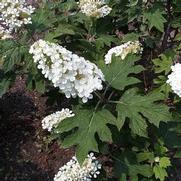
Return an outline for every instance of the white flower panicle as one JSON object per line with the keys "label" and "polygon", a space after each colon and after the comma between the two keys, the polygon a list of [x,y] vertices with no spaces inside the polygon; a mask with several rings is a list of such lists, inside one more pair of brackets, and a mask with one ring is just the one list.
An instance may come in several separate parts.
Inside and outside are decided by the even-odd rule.
{"label": "white flower panicle", "polygon": [[169,76],[168,74],[168,78],[167,82],[171,87],[174,93],[176,93],[180,98],[181,96],[181,64],[179,63],[174,64],[176,65],[171,66],[172,72]]}
{"label": "white flower panicle", "polygon": [[8,29],[6,29],[2,26],[0,24],[0,39],[4,40],[7,39],[12,38],[11,33]]}
{"label": "white flower panicle", "polygon": [[104,76],[100,69],[98,69],[96,65],[75,54],[74,54],[61,46],[57,44],[47,42],[43,40],[39,40],[32,45],[29,52],[33,54],[34,62],[38,64],[37,67],[42,70],[42,74],[47,78],[53,83],[54,87],[58,87],[65,95],[67,98],[74,97],[80,97],[84,103],[88,101],[88,99],[92,99],[93,97],[92,93],[96,90],[102,90],[103,86],[102,85],[102,81],[104,80]]}
{"label": "white flower panicle", "polygon": [[113,9],[111,8],[107,5],[106,4],[105,0],[80,0],[78,4],[79,4],[79,7],[82,13],[86,14],[86,16],[94,17],[99,18],[107,16],[111,11]]}
{"label": "white flower panicle", "polygon": [[117,56],[115,57],[120,56],[123,61],[129,53],[142,53],[142,48],[140,43],[138,42],[140,41],[133,41],[135,42],[128,41],[128,42],[123,44],[119,46],[117,46],[113,48],[111,48],[105,56],[105,64],[110,64],[112,61],[112,56],[114,55]]}
{"label": "white flower panicle", "polygon": [[0,3],[0,20],[3,24],[4,25],[10,30],[8,31],[12,31],[12,30],[22,26],[23,24],[27,24],[31,23],[31,15],[34,11],[34,8],[30,5],[27,4],[25,0],[1,0]]}
{"label": "white flower panicle", "polygon": [[61,121],[67,118],[71,117],[75,116],[74,115],[71,110],[67,109],[69,108],[64,108],[66,109],[63,109],[45,117],[42,121],[42,127],[43,129],[47,129],[50,133],[54,127],[55,129]]}
{"label": "white flower panicle", "polygon": [[96,159],[96,158],[93,153],[90,153],[85,160],[82,166],[78,163],[77,158],[74,156],[67,164],[60,168],[57,174],[55,175],[54,180],[55,181],[91,181],[93,177],[94,178],[98,178],[97,177],[100,173],[101,165]]}

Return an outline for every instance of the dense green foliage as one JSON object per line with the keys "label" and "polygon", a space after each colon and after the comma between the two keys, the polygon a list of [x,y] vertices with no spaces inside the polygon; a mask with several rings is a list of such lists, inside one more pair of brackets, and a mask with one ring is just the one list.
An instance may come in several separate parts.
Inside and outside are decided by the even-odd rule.
{"label": "dense green foliage", "polygon": [[[128,179],[132,181],[141,180],[165,180],[170,174],[175,172],[175,163],[177,159],[181,157],[181,114],[180,109],[181,103],[181,99],[171,92],[170,85],[166,84],[167,76],[170,72],[171,65],[180,61],[181,39],[181,4],[179,0],[155,1],[148,1],[145,3],[141,0],[114,0],[108,1],[109,6],[113,9],[109,15],[103,18],[97,19],[88,17],[78,11],[77,4],[74,0],[54,0],[41,2],[33,15],[32,20],[34,22],[18,32],[14,39],[8,40],[0,40],[0,97],[4,94],[14,82],[17,75],[25,75],[27,78],[27,88],[36,90],[44,94],[49,94],[51,99],[54,95],[59,95],[59,91],[56,89],[52,91],[51,83],[44,78],[36,67],[31,55],[28,53],[30,45],[40,38],[57,43],[95,63],[102,71],[105,76],[104,90],[95,92],[94,99],[83,105],[78,98],[69,101],[73,111],[76,116],[61,122],[51,135],[60,141],[63,147],[75,146],[77,159],[82,163],[88,152],[94,151],[101,157],[106,156],[109,161],[113,171],[110,175],[105,172],[100,176],[100,180],[114,179],[123,181]],[[104,65],[104,56],[110,48],[128,41],[133,41],[138,39],[143,45],[144,50],[141,56],[129,54],[123,61],[118,57],[113,57],[113,62],[109,65]]]}

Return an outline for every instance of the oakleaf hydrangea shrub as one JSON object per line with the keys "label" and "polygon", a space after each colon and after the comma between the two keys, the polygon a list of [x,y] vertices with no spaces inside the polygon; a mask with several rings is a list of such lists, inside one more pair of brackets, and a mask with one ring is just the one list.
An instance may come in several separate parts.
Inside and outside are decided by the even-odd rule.
{"label": "oakleaf hydrangea shrub", "polygon": [[170,1],[142,1],[93,0],[67,1],[47,1],[1,0],[0,5],[0,75],[1,79],[0,86],[0,95],[3,96],[12,84],[18,75],[25,76],[27,89],[35,90],[48,97],[59,109],[52,112],[47,112],[41,122],[45,133],[60,143],[61,148],[75,147],[75,156],[59,169],[52,180],[56,181],[113,180],[159,180],[163,181],[168,179],[173,180],[179,175],[176,165],[180,157],[181,139],[181,115],[180,111],[181,99],[181,28],[180,17],[181,11],[178,0]]}

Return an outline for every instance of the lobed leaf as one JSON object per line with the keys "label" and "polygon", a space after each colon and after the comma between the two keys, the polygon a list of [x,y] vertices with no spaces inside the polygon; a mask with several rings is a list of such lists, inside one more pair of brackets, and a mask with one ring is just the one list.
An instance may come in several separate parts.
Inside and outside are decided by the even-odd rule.
{"label": "lobed leaf", "polygon": [[136,89],[133,88],[126,91],[118,102],[117,106],[118,116],[118,120],[121,128],[127,118],[129,118],[129,125],[132,131],[136,134],[142,136],[147,137],[147,133],[146,128],[147,130],[147,125],[146,120],[151,123],[158,127],[159,127],[159,124],[161,121],[166,122],[172,120],[170,112],[169,114],[169,109],[166,105],[162,104],[154,103],[157,101],[161,100],[163,96],[162,94],[156,93],[150,93],[149,95],[143,96],[138,94]]}
{"label": "lobed leaf", "polygon": [[139,60],[141,58],[138,56],[130,54],[123,60],[119,57],[113,57],[112,63],[110,65],[104,66],[103,71],[103,72],[105,76],[105,80],[108,81],[109,84],[116,89],[120,90],[124,90],[125,87],[130,85],[135,84],[140,82],[140,80],[129,74],[137,74],[144,70],[144,68],[140,65],[135,65],[135,62]]}
{"label": "lobed leaf", "polygon": [[164,30],[164,23],[167,22],[163,15],[164,13],[158,9],[152,9],[144,13],[144,19],[145,17],[148,21],[150,30],[152,27],[154,27],[160,31],[163,32]]}
{"label": "lobed leaf", "polygon": [[157,165],[155,167],[154,165],[153,171],[155,175],[156,180],[157,179],[160,179],[160,181],[164,181],[166,179],[164,178],[168,176],[168,175],[165,169]]}
{"label": "lobed leaf", "polygon": [[76,145],[76,155],[80,163],[84,163],[83,162],[89,152],[92,151],[98,152],[99,151],[97,142],[95,136],[98,135],[100,140],[105,141],[112,141],[111,131],[109,129],[107,125],[108,124],[116,125],[116,120],[115,118],[108,110],[104,109],[100,111],[96,112],[92,109],[76,109],[75,111],[74,109],[75,116],[64,121],[59,125],[58,130],[60,133],[67,132],[73,130],[71,134],[64,138],[63,145],[65,147],[69,147],[75,145]]}
{"label": "lobed leaf", "polygon": [[164,72],[166,76],[170,71],[171,70],[171,66],[173,63],[173,61],[175,53],[174,51],[170,50],[171,51],[166,51],[165,53],[160,55],[159,58],[153,59],[153,62],[155,66],[155,73],[160,73]]}

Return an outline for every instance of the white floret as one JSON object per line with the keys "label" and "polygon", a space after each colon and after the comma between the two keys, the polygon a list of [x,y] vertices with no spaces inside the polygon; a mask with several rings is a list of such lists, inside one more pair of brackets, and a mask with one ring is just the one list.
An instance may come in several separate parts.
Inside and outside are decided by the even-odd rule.
{"label": "white floret", "polygon": [[86,14],[86,16],[94,17],[99,18],[107,16],[111,11],[113,9],[111,8],[107,5],[106,4],[104,0],[80,0],[78,4],[79,4],[80,11],[85,14]]}
{"label": "white floret", "polygon": [[3,24],[4,25],[11,31],[15,30],[25,24],[30,24],[31,22],[31,14],[34,12],[35,8],[34,8],[30,5],[27,4],[25,0],[1,0],[0,3],[0,20]]}
{"label": "white floret", "polygon": [[96,90],[100,90],[103,88],[102,83],[104,76],[100,69],[98,69],[96,65],[87,60],[82,57],[77,56],[79,55],[74,54],[61,46],[57,44],[47,42],[43,40],[39,40],[32,45],[29,52],[33,55],[34,61],[37,65],[38,69],[41,69],[42,73],[47,78],[53,83],[54,87],[58,87],[65,95],[68,98],[73,97],[73,98],[77,97],[77,96],[81,98],[84,103],[88,101],[88,99],[92,99],[93,97],[92,93]]}
{"label": "white floret", "polygon": [[128,54],[131,53],[135,54],[136,53],[140,53],[142,52],[142,48],[140,43],[138,42],[140,41],[133,41],[135,42],[128,41],[128,42],[123,44],[119,46],[117,46],[113,48],[111,48],[105,56],[105,64],[110,64],[112,61],[112,57],[113,55],[117,57],[120,56],[122,60],[125,59]]}
{"label": "white floret", "polygon": [[42,121],[42,127],[43,129],[47,129],[50,133],[52,129],[57,127],[60,122],[65,119],[71,117],[75,116],[74,115],[71,110],[70,111],[67,107],[66,109],[62,109],[61,111],[58,111],[52,114],[45,117]]}
{"label": "white floret", "polygon": [[179,63],[177,63],[171,67],[172,71],[172,72],[169,76],[168,74],[168,78],[167,82],[171,87],[171,88],[175,94],[177,94],[180,98],[181,96],[181,64]]}
{"label": "white floret", "polygon": [[61,167],[56,175],[55,174],[54,181],[91,181],[93,177],[94,178],[98,178],[97,177],[100,173],[101,165],[96,159],[96,158],[93,153],[90,153],[85,160],[82,166],[81,167],[77,160],[77,159],[75,156],[65,165]]}
{"label": "white floret", "polygon": [[0,39],[2,39],[3,40],[12,38],[11,33],[9,30],[0,25]]}

